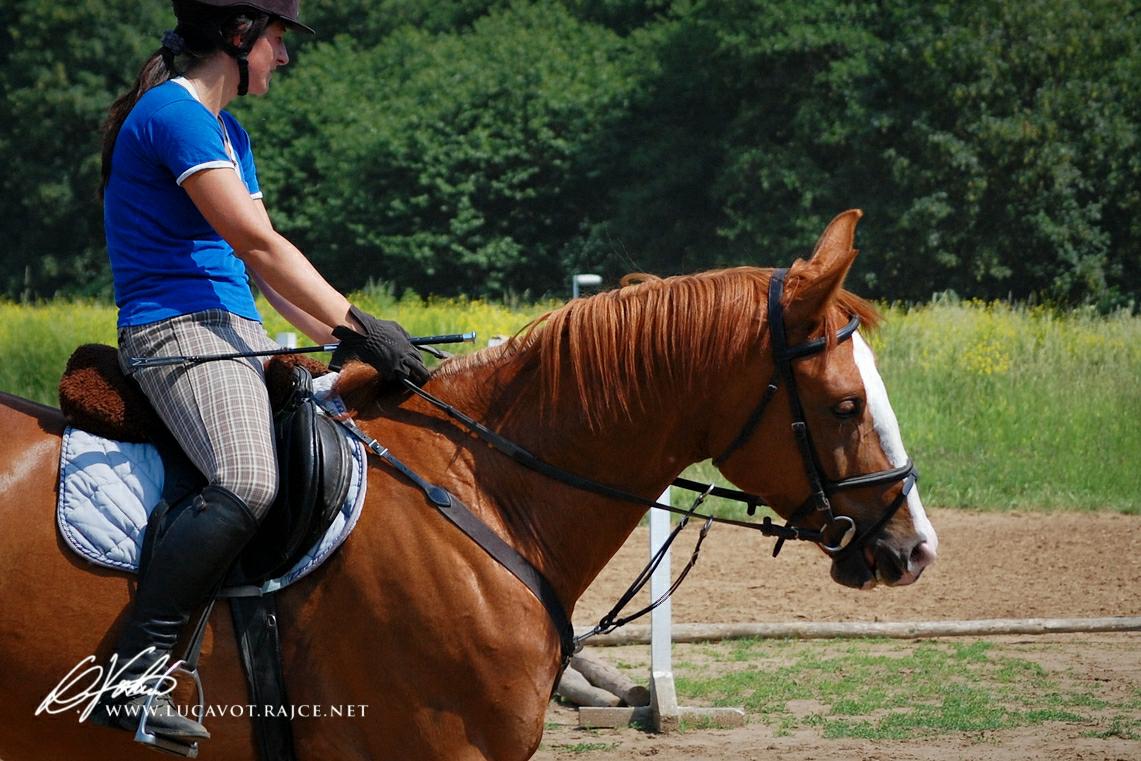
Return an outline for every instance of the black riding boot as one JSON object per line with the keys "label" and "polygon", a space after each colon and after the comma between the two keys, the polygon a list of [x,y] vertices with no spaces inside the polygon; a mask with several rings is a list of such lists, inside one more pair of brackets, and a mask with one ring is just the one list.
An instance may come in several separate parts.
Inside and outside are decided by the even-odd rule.
{"label": "black riding boot", "polygon": [[[151,686],[163,691],[163,684],[154,676],[166,673],[174,659],[173,651],[188,620],[221,581],[259,524],[243,500],[222,487],[206,486],[199,495],[171,509],[156,532],[138,584],[134,606],[116,647],[118,682],[143,679],[139,695],[112,696],[108,690],[91,716],[93,723],[135,731],[139,723],[139,712],[151,694]],[[148,712],[147,727],[150,732],[167,737],[188,739],[209,738],[209,733],[201,723],[178,713],[168,695],[156,696]],[[154,651],[139,655],[150,646]]]}

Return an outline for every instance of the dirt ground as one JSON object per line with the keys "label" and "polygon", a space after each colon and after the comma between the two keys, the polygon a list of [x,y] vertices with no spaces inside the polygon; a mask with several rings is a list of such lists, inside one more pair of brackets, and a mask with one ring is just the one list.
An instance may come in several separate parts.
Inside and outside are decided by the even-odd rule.
{"label": "dirt ground", "polygon": [[[705,542],[699,562],[673,600],[673,621],[695,623],[977,620],[1000,618],[1076,618],[1141,615],[1141,517],[1114,514],[980,513],[934,509],[929,513],[940,539],[938,562],[912,587],[859,592],[839,587],[828,578],[828,560],[810,545],[787,546],[778,559],[770,558],[771,541],[747,531],[716,525]],[[1116,737],[1088,737],[1090,727],[1054,721],[1016,730],[941,734],[918,741],[871,741],[825,738],[818,732],[800,731],[790,736],[775,736],[771,728],[755,720],[735,730],[694,729],[666,736],[633,729],[579,730],[575,710],[552,703],[543,745],[535,758],[541,761],[572,759],[653,759],[661,761],[738,759],[912,761],[1049,759],[1091,761],[1141,761],[1141,741]],[[995,646],[1041,665],[1049,673],[1065,671],[1068,677],[1100,684],[1136,706],[1141,695],[1141,632],[994,637]],[[593,623],[616,599],[648,558],[647,530],[640,528],[581,600],[574,616],[577,627]],[[673,554],[674,571],[690,553],[696,530],[682,535]]]}

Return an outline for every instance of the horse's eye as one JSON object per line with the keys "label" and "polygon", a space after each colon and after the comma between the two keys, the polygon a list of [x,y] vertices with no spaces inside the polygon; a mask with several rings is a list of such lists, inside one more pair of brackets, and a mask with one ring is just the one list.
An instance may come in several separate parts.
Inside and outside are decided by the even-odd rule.
{"label": "horse's eye", "polygon": [[861,412],[861,400],[853,398],[851,399],[846,399],[836,405],[833,409],[834,414],[840,418],[850,418],[855,417]]}

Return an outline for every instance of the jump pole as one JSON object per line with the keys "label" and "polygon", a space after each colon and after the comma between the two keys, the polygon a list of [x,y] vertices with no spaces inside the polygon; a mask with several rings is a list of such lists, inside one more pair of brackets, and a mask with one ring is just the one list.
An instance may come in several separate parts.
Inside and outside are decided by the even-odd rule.
{"label": "jump pole", "polygon": [[[650,634],[651,660],[649,718],[655,731],[662,733],[677,731],[683,719],[697,721],[703,726],[726,728],[743,726],[745,717],[743,708],[721,708],[687,707],[678,705],[672,666],[672,621],[671,600],[667,599],[651,612]],[[611,727],[646,720],[646,709],[630,708],[598,708],[582,707],[579,711],[579,725],[583,727]],[[650,530],[649,552],[652,559],[669,537],[672,513],[654,509],[649,514]],[[665,594],[671,583],[670,552],[668,549],[661,563],[652,575],[650,583],[651,599],[655,600]],[[668,487],[658,500],[664,504],[672,504]]]}

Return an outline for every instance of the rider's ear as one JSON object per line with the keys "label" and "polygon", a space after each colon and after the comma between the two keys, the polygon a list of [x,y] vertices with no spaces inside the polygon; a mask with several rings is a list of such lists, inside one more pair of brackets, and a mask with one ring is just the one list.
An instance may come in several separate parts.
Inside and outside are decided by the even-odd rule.
{"label": "rider's ear", "polygon": [[785,300],[785,320],[790,343],[794,344],[806,339],[816,331],[830,303],[840,290],[857,254],[853,247],[856,228],[863,211],[853,209],[842,213],[833,219],[819,239],[809,261],[798,260],[790,269]]}

